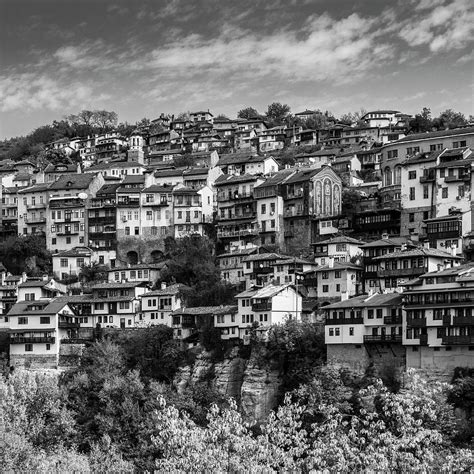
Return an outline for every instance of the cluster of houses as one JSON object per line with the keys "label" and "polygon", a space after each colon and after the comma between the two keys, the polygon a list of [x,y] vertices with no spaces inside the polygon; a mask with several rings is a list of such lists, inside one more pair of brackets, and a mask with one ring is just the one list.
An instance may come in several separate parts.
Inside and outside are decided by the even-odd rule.
{"label": "cluster of houses", "polygon": [[[0,238],[36,234],[44,236],[53,261],[53,275],[36,278],[11,275],[0,265],[0,329],[9,331],[11,364],[57,367],[63,357],[96,336],[102,328],[136,328],[162,324],[172,327],[175,338],[194,345],[204,327],[219,328],[223,340],[247,343],[253,333],[265,338],[268,327],[292,319],[320,324],[324,331],[329,358],[363,371],[370,363],[391,363],[425,369],[450,370],[457,366],[474,366],[474,300],[470,293],[474,240],[472,207],[474,127],[406,135],[406,115],[396,111],[373,111],[364,116],[366,127],[349,127],[335,122],[326,130],[307,130],[302,127],[269,128],[263,119],[217,120],[209,111],[192,114],[184,121],[161,116],[152,131],[137,131],[126,141],[112,133],[104,136],[71,141],[66,145],[80,155],[79,163],[50,164],[42,169],[27,161],[2,166]],[[166,265],[166,239],[180,239],[187,236],[206,236],[215,240],[216,256],[222,279],[239,289],[233,305],[220,307],[188,307],[185,285],[159,283]],[[107,279],[76,296],[69,291],[84,267],[97,263],[106,267]],[[302,146],[292,166],[283,163],[274,151],[289,145]],[[320,145],[320,150],[304,153],[305,144]],[[64,141],[50,145],[69,153]],[[306,110],[300,118],[309,119],[314,112]],[[178,166],[184,156],[187,166]]]}

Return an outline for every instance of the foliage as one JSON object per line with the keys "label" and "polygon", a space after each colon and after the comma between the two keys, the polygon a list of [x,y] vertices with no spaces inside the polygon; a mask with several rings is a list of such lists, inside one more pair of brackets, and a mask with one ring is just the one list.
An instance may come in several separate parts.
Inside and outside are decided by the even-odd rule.
{"label": "foliage", "polygon": [[213,244],[209,239],[198,236],[193,236],[174,241],[168,241],[169,260],[166,268],[162,274],[162,281],[182,283],[191,288],[185,295],[189,306],[209,306],[233,303],[234,290],[231,286],[221,281],[219,269],[215,263],[214,248]]}
{"label": "foliage", "polygon": [[241,119],[249,119],[260,118],[261,116],[257,110],[255,108],[251,107],[247,107],[243,109],[242,109],[237,113],[237,117]]}
{"label": "foliage", "polygon": [[439,130],[450,129],[467,125],[468,121],[462,113],[454,111],[453,109],[448,109],[444,111],[437,118],[432,118],[430,108],[424,107],[420,113],[415,115],[414,119],[409,122],[409,128],[412,133],[417,133],[428,132],[434,130]]}
{"label": "foliage", "polygon": [[361,111],[351,112],[342,115],[339,119],[339,121],[348,125],[353,126],[362,126],[360,127],[366,126],[366,124],[362,119],[363,116],[367,113],[366,109],[363,108],[359,110]]}
{"label": "foliage", "polygon": [[195,162],[195,158],[189,153],[185,153],[184,155],[180,156],[175,156],[173,159],[173,163],[175,167],[192,167]]}
{"label": "foliage", "polygon": [[10,273],[17,274],[24,272],[29,274],[42,273],[49,273],[52,268],[52,261],[51,254],[46,248],[46,240],[44,236],[30,234],[11,237],[5,241],[0,243],[0,259]]}
{"label": "foliage", "polygon": [[353,213],[356,209],[357,203],[361,201],[362,197],[358,191],[348,188],[344,188],[342,194],[342,214],[345,215],[348,213]]}
{"label": "foliage", "polygon": [[282,104],[278,102],[275,102],[267,106],[266,118],[269,122],[271,126],[286,125],[290,116],[291,108],[286,104]]}
{"label": "foliage", "polygon": [[229,120],[229,116],[228,118],[225,114],[220,114],[216,116],[214,120]]}
{"label": "foliage", "polygon": [[99,281],[107,280],[107,266],[94,262],[88,265],[85,264],[81,266],[81,270],[80,271],[79,276],[82,282],[86,282]]}

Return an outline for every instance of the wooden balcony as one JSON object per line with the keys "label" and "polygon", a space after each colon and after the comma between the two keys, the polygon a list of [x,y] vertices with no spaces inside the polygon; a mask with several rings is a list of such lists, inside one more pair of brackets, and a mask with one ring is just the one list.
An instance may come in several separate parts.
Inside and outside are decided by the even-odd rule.
{"label": "wooden balcony", "polygon": [[389,324],[394,324],[401,325],[402,323],[402,319],[401,315],[397,315],[393,316],[386,316],[382,319],[384,319],[384,324],[388,325]]}
{"label": "wooden balcony", "polygon": [[261,311],[271,311],[272,309],[272,307],[271,302],[265,302],[261,303],[253,303],[252,306],[252,311],[256,312]]}
{"label": "wooden balcony", "polygon": [[421,275],[428,272],[427,267],[414,267],[412,268],[386,269],[382,269],[377,271],[377,276],[381,278],[386,277],[412,277]]}
{"label": "wooden balcony", "polygon": [[76,329],[80,327],[80,324],[76,322],[70,321],[59,321],[58,324],[59,329]]}
{"label": "wooden balcony", "polygon": [[474,335],[457,335],[455,336],[443,336],[442,339],[442,344],[445,345],[474,345]]}
{"label": "wooden balcony", "polygon": [[402,341],[402,336],[397,334],[381,334],[379,335],[364,335],[364,342],[365,344],[372,343],[401,343]]}
{"label": "wooden balcony", "polygon": [[10,344],[14,344],[37,343],[47,343],[54,344],[55,342],[55,337],[33,336],[19,336],[11,335],[10,338]]}
{"label": "wooden balcony", "polygon": [[474,316],[454,316],[453,319],[453,325],[456,326],[474,326]]}
{"label": "wooden balcony", "polygon": [[361,324],[365,323],[363,317],[350,317],[348,318],[336,318],[326,319],[325,325],[329,325],[350,324]]}
{"label": "wooden balcony", "polygon": [[426,327],[426,323],[427,323],[426,317],[422,317],[424,318],[407,318],[407,326],[414,327]]}

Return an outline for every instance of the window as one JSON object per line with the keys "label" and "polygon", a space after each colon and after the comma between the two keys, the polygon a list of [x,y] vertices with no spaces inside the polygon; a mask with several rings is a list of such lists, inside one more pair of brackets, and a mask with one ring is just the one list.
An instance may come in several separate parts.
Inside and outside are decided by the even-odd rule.
{"label": "window", "polygon": [[76,263],[77,267],[81,267],[83,266],[85,262],[84,258],[81,257],[76,259]]}
{"label": "window", "polygon": [[373,319],[374,317],[374,311],[373,309],[369,309],[368,312],[368,319]]}
{"label": "window", "polygon": [[28,317],[18,317],[18,325],[27,325],[28,323]]}
{"label": "window", "polygon": [[340,336],[340,328],[335,328],[335,336]]}
{"label": "window", "polygon": [[46,350],[49,351],[51,347],[51,345],[52,344],[48,343],[46,345]]}
{"label": "window", "polygon": [[327,285],[323,285],[323,292],[327,293],[329,290],[329,286]]}
{"label": "window", "polygon": [[29,343],[27,344],[25,344],[25,352],[32,352],[33,350],[33,344]]}
{"label": "window", "polygon": [[354,327],[350,327],[349,330],[349,334],[350,336],[354,336]]}
{"label": "window", "polygon": [[341,278],[341,271],[337,270],[335,272],[335,278]]}
{"label": "window", "polygon": [[428,199],[429,197],[429,187],[426,183],[424,186],[423,184],[423,197],[424,199]]}
{"label": "window", "polygon": [[146,220],[152,220],[153,218],[153,213],[150,209],[149,211],[146,211]]}
{"label": "window", "polygon": [[66,237],[66,244],[70,244],[71,242],[71,237]]}
{"label": "window", "polygon": [[377,309],[376,312],[376,316],[378,319],[382,318],[382,309]]}
{"label": "window", "polygon": [[261,214],[266,214],[266,204],[262,204],[261,207]]}
{"label": "window", "polygon": [[140,231],[139,233],[139,227],[135,227],[134,230],[135,235],[139,235]]}
{"label": "window", "polygon": [[413,218],[415,217],[414,213],[409,213],[409,222],[414,222],[415,219]]}
{"label": "window", "polygon": [[40,317],[40,324],[50,324],[50,317]]}
{"label": "window", "polygon": [[458,185],[458,197],[463,198],[465,195],[465,190],[464,185],[460,185],[459,187]]}
{"label": "window", "polygon": [[410,187],[409,194],[409,199],[411,200],[415,200],[415,187]]}
{"label": "window", "polygon": [[60,261],[60,266],[62,267],[66,267],[67,269],[68,265],[68,259],[66,258],[61,258]]}
{"label": "window", "polygon": [[413,171],[409,171],[408,176],[408,178],[409,180],[416,179],[416,172],[415,170]]}
{"label": "window", "polygon": [[449,188],[445,187],[443,188],[442,189],[442,197],[443,199],[448,198],[448,189]]}
{"label": "window", "polygon": [[336,292],[340,292],[340,284],[336,284]]}
{"label": "window", "polygon": [[125,235],[130,235],[130,227],[125,227]]}
{"label": "window", "polygon": [[322,279],[324,280],[329,279],[329,274],[326,270],[325,272],[322,272]]}

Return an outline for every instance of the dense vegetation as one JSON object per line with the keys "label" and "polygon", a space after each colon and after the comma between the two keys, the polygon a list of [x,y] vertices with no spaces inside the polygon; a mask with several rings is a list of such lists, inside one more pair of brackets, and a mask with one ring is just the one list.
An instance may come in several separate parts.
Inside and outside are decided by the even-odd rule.
{"label": "dense vegetation", "polygon": [[[281,404],[260,426],[247,426],[235,402],[224,398],[216,392],[209,378],[179,394],[170,383],[179,367],[189,356],[172,338],[169,328],[159,327],[117,335],[111,340],[95,343],[86,350],[79,367],[59,378],[55,375],[18,371],[0,379],[0,420],[3,448],[0,452],[0,464],[4,470],[27,471],[159,471],[163,472],[186,471],[239,472],[327,470],[333,472],[374,471],[410,471],[467,470],[473,466],[472,432],[454,418],[453,407],[447,400],[448,396],[464,403],[466,411],[472,408],[473,400],[465,395],[473,383],[469,373],[460,373],[452,391],[442,384],[427,383],[414,374],[409,374],[403,392],[391,391],[369,372],[364,378],[356,377],[346,371],[321,364],[321,348],[314,331],[290,325],[274,329],[266,348],[253,346],[255,359],[279,362],[293,380]],[[305,369],[303,375],[295,369],[301,364]]]}

